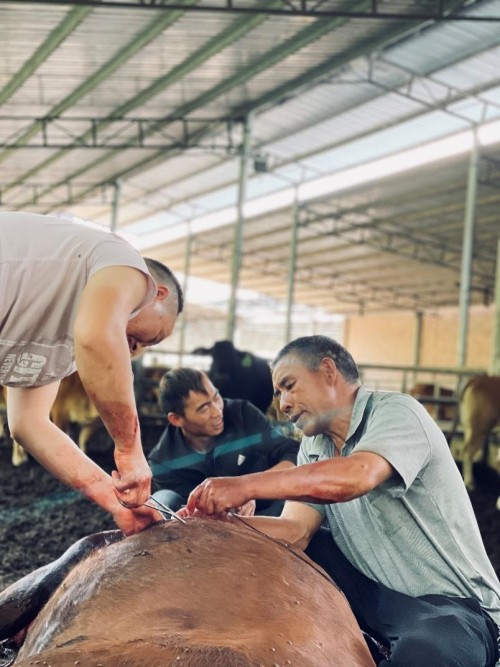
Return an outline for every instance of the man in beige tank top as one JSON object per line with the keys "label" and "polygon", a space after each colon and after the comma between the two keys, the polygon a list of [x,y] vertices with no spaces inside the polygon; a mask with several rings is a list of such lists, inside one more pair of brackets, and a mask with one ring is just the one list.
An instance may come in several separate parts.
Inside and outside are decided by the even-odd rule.
{"label": "man in beige tank top", "polygon": [[[151,473],[143,452],[134,394],[130,356],[144,347],[156,344],[170,335],[183,305],[182,289],[169,268],[154,260],[145,260],[121,237],[98,227],[30,213],[0,213],[0,385],[7,386],[8,419],[12,436],[47,469],[67,485],[76,489],[111,513],[120,529],[126,534],[138,532],[160,516],[154,511],[138,507],[149,498]],[[50,421],[49,416],[61,379],[76,370],[115,444],[116,471],[110,476],[80,451],[73,441]],[[126,510],[120,500],[135,508]]]}

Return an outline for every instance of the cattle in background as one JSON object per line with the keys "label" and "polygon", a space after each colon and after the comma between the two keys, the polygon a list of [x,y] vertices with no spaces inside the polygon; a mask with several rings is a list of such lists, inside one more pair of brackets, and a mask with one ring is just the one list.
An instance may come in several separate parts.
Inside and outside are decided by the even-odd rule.
{"label": "cattle in background", "polygon": [[0,440],[9,438],[9,433],[7,423],[5,395],[5,390],[2,386],[0,393]]}
{"label": "cattle in background", "polygon": [[455,392],[451,389],[440,387],[433,383],[417,383],[408,393],[417,399],[426,409],[433,419],[440,421],[454,421],[456,414],[456,407],[453,400]]}
{"label": "cattle in background", "polygon": [[[78,428],[77,441],[81,450],[86,452],[88,442],[100,427],[102,423],[95,407],[88,397],[77,372],[71,375],[61,380],[58,392],[51,411],[51,419],[61,430],[71,436],[75,426]],[[28,457],[26,452],[17,442],[13,441],[12,460],[13,465],[18,466],[27,461]]]}
{"label": "cattle in background", "polygon": [[140,417],[164,417],[161,411],[158,400],[159,394],[159,385],[163,375],[171,369],[166,366],[144,366],[140,357],[132,360],[132,364],[134,379],[134,390],[137,408]]}
{"label": "cattle in background", "polygon": [[478,453],[481,452],[492,430],[496,427],[500,427],[500,376],[489,376],[485,375],[471,378],[465,386],[460,397],[460,419],[463,427],[464,439],[462,461],[462,469],[465,484],[469,490],[473,490],[475,486],[473,470],[473,462]]}
{"label": "cattle in background", "polygon": [[231,341],[216,341],[212,348],[197,348],[192,354],[208,355],[212,356],[212,362],[207,374],[214,385],[224,398],[236,398],[245,399],[249,401],[265,414],[270,406],[273,395],[273,388],[271,372],[267,361],[249,352],[236,349]]}

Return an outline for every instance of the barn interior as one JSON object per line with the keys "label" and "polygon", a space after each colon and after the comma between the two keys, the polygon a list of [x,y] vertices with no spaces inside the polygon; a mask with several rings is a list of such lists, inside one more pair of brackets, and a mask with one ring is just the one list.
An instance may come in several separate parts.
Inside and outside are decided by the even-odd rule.
{"label": "barn interior", "polygon": [[[161,260],[173,270],[182,283],[187,305],[171,338],[142,356],[136,369],[136,393],[146,449],[155,445],[163,424],[154,393],[159,371],[181,363],[207,369],[211,359],[191,352],[223,339],[269,360],[293,337],[317,333],[335,337],[353,353],[368,387],[409,392],[416,385],[432,387],[417,395],[448,435],[453,429],[452,452],[461,465],[461,425],[454,426],[460,392],[468,378],[485,373],[500,375],[500,0],[388,0],[384,1],[300,0],[0,0],[0,33],[4,53],[0,70],[0,211],[29,211],[94,222],[124,236],[144,255]],[[10,547],[0,569],[1,586],[55,557],[78,537],[112,525],[108,516],[63,488],[33,461],[13,469],[10,463],[10,440],[1,439],[0,542]],[[500,574],[499,511],[500,438],[493,431],[476,464],[479,485],[471,495],[488,553]],[[90,452],[107,470],[114,466],[108,440],[102,431],[94,438]]]}

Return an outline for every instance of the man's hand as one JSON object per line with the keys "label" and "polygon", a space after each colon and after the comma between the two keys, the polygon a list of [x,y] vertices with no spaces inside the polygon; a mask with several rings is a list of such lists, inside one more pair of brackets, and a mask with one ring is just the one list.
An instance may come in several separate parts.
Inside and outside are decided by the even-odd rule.
{"label": "man's hand", "polygon": [[190,515],[194,514],[196,510],[207,515],[218,514],[226,512],[233,508],[239,508],[252,499],[247,495],[244,482],[242,478],[234,477],[222,477],[218,478],[208,478],[191,492],[186,506],[187,510]]}
{"label": "man's hand", "polygon": [[112,472],[113,483],[117,497],[121,501],[131,508],[138,507],[146,503],[151,494],[151,482],[152,474],[145,457],[142,448],[136,448],[131,452],[121,452],[115,449],[114,458],[118,470]]}
{"label": "man's hand", "polygon": [[138,508],[133,510],[123,507],[117,503],[117,508],[113,513],[113,517],[117,525],[126,536],[138,533],[157,521],[161,521],[163,517],[158,511],[145,507]]}

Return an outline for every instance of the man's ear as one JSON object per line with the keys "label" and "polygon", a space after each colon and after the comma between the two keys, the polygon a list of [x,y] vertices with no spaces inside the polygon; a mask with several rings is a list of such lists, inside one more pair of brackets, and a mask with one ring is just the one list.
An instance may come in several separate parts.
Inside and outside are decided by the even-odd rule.
{"label": "man's ear", "polygon": [[167,415],[167,419],[169,423],[176,427],[180,427],[181,425],[182,417],[179,415],[173,412],[169,412]]}
{"label": "man's ear", "polygon": [[163,301],[164,300],[169,296],[170,292],[169,288],[165,285],[161,284],[157,286],[157,291],[156,295],[155,300],[159,301]]}
{"label": "man's ear", "polygon": [[324,371],[326,376],[329,381],[333,382],[337,376],[338,370],[334,361],[329,357],[324,357],[321,362],[320,366]]}

